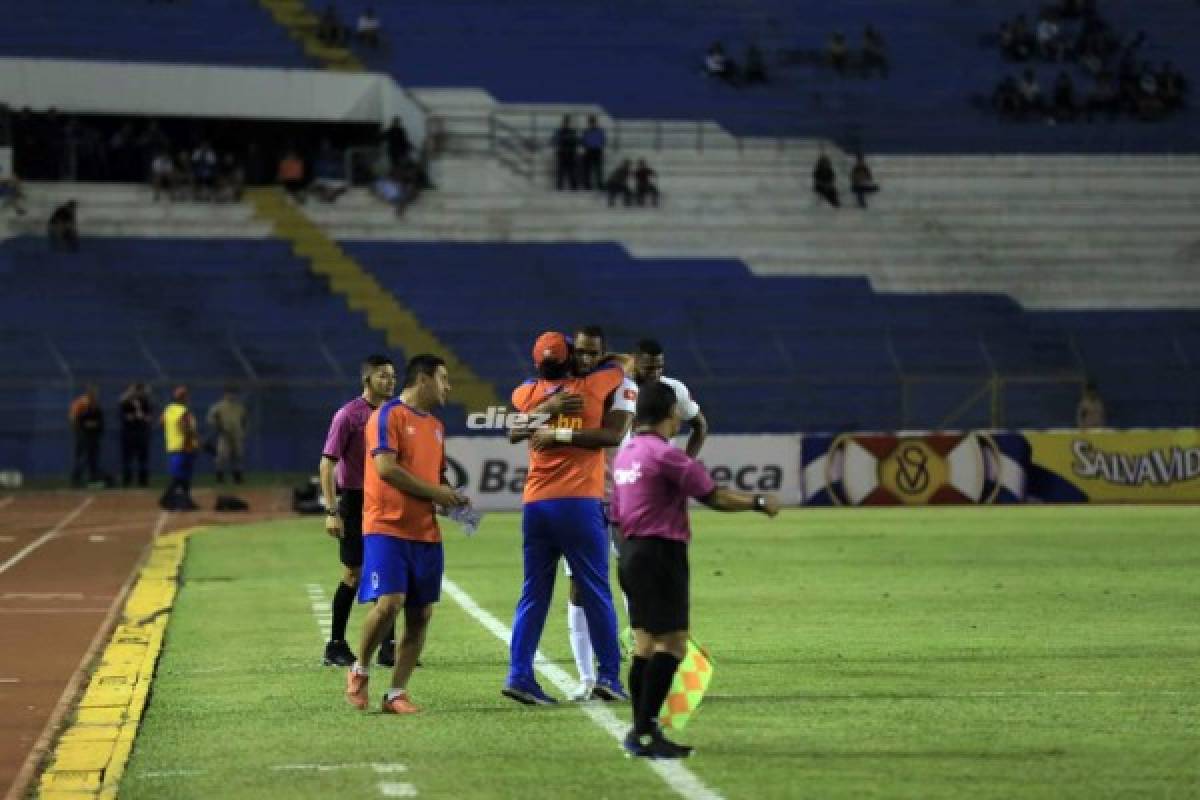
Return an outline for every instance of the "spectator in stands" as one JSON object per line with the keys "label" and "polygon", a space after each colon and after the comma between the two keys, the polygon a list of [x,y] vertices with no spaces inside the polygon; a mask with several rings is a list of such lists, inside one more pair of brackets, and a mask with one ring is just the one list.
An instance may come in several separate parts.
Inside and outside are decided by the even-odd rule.
{"label": "spectator in stands", "polygon": [[398,216],[402,215],[403,211],[407,204],[408,198],[400,181],[394,172],[385,167],[371,184],[371,191],[382,201],[392,206]]}
{"label": "spectator in stands", "polygon": [[305,166],[303,161],[294,149],[289,149],[278,165],[277,177],[278,181],[295,201],[301,203],[305,203]]}
{"label": "spectator in stands", "polygon": [[165,195],[168,200],[172,200],[175,182],[175,167],[170,155],[164,150],[155,155],[151,163],[150,172],[150,179],[154,202],[158,202],[160,195]]}
{"label": "spectator in stands", "polygon": [[1018,85],[1018,91],[1020,103],[1019,110],[1022,115],[1033,113],[1040,113],[1044,108],[1044,103],[1039,81],[1032,69],[1026,69]]}
{"label": "spectator in stands", "polygon": [[858,207],[865,209],[867,206],[866,195],[878,192],[880,188],[875,181],[862,153],[858,153],[851,171],[851,190],[856,196]]}
{"label": "spectator in stands", "polygon": [[1154,121],[1163,117],[1166,112],[1166,105],[1160,90],[1158,75],[1148,62],[1143,64],[1138,81],[1138,93],[1136,99],[1137,116],[1144,121]]}
{"label": "spectator in stands", "polygon": [[408,159],[411,154],[412,146],[406,130],[399,116],[397,116],[392,119],[391,125],[382,133],[382,139],[392,164],[397,165]]}
{"label": "spectator in stands", "polygon": [[222,202],[241,202],[245,184],[245,172],[239,161],[230,152],[222,157],[218,174],[217,199]]}
{"label": "spectator in stands", "polygon": [[110,179],[121,182],[141,180],[142,175],[142,167],[144,163],[139,163],[132,122],[126,122],[109,138],[108,145],[110,174]]}
{"label": "spectator in stands", "polygon": [[840,201],[836,184],[836,175],[830,157],[821,151],[813,170],[813,190],[817,195],[825,200],[833,207],[840,207]]}
{"label": "spectator in stands", "polygon": [[767,84],[769,80],[762,51],[754,42],[747,46],[743,79],[745,86],[759,83]]}
{"label": "spectator in stands", "polygon": [[1095,83],[1084,104],[1088,122],[1093,120],[1096,113],[1105,113],[1111,119],[1116,117],[1120,111],[1120,97],[1115,77],[1107,70],[1096,76]]}
{"label": "spectator in stands", "polygon": [[136,470],[137,484],[142,487],[148,486],[148,461],[153,409],[145,384],[139,382],[130,385],[120,398],[122,485],[127,487],[132,486]]}
{"label": "spectator in stands", "polygon": [[1058,121],[1069,121],[1075,119],[1076,109],[1074,84],[1069,74],[1065,70],[1060,72],[1054,88],[1053,101],[1053,118]]}
{"label": "spectator in stands", "polygon": [[190,155],[186,150],[182,150],[176,155],[174,169],[175,198],[192,196],[194,192],[194,178]]}
{"label": "spectator in stands", "polygon": [[1060,0],[1054,10],[1057,15],[1065,19],[1069,19],[1094,16],[1096,12],[1095,0]]}
{"label": "spectator in stands", "polygon": [[564,115],[560,128],[556,130],[552,137],[551,142],[555,149],[556,155],[556,189],[561,191],[565,188],[577,189],[576,159],[579,142],[578,134],[573,127],[570,115]]}
{"label": "spectator in stands", "polygon": [[827,61],[834,71],[843,76],[847,73],[849,66],[849,51],[845,36],[840,32],[835,32],[830,38],[827,48]]}
{"label": "spectator in stands", "polygon": [[1025,15],[1021,13],[1011,23],[1002,27],[1000,37],[1002,50],[1010,59],[1018,61],[1027,61],[1032,54],[1035,41]]}
{"label": "spectator in stands", "polygon": [[23,203],[25,198],[23,186],[18,175],[14,173],[5,174],[0,167],[0,208],[12,209],[17,216],[23,216],[27,213]]}
{"label": "spectator in stands", "polygon": [[1106,427],[1106,412],[1105,405],[1098,391],[1096,384],[1092,382],[1085,383],[1076,411],[1076,425],[1079,429],[1098,428]]}
{"label": "spectator in stands", "polygon": [[705,57],[704,68],[707,75],[723,80],[731,84],[736,84],[738,80],[737,66],[725,53],[723,46],[720,42],[714,42],[709,48]]}
{"label": "spectator in stands", "polygon": [[584,189],[599,189],[603,188],[604,166],[604,152],[606,145],[606,135],[604,129],[599,126],[596,115],[589,115],[587,128],[582,133],[583,158],[581,182]]}
{"label": "spectator in stands", "polygon": [[191,155],[191,168],[193,179],[193,185],[194,199],[202,201],[212,201],[215,192],[218,164],[216,153],[207,141],[202,141]]}
{"label": "spectator in stands", "polygon": [[373,49],[378,49],[380,45],[381,23],[373,7],[367,7],[359,17],[357,23],[356,38],[363,44]]}
{"label": "spectator in stands", "polygon": [[325,8],[319,20],[317,28],[317,38],[321,43],[331,47],[341,47],[345,41],[345,28],[342,24],[332,3],[329,3]]}
{"label": "spectator in stands", "polygon": [[345,165],[342,157],[332,146],[328,140],[322,140],[314,166],[314,179],[309,188],[321,202],[333,203],[348,190],[349,186],[345,170]]}
{"label": "spectator in stands", "polygon": [[609,207],[615,206],[616,197],[621,196],[624,206],[630,206],[633,201],[633,194],[630,188],[632,165],[630,159],[624,159],[610,175],[605,185],[607,192]]}
{"label": "spectator in stands", "polygon": [[426,175],[416,162],[409,158],[393,166],[388,161],[377,167],[377,176],[372,185],[372,190],[379,198],[393,206],[398,216],[415,200],[423,188],[431,188]]}
{"label": "spectator in stands", "polygon": [[98,388],[93,384],[88,384],[83,393],[72,402],[68,416],[74,436],[74,456],[71,480],[72,486],[79,487],[84,485],[83,477],[86,469],[89,483],[95,483],[103,479],[99,464],[101,442],[104,429],[104,414],[98,398]]}
{"label": "spectator in stands", "polygon": [[659,207],[659,191],[657,187],[657,172],[648,166],[645,160],[639,159],[634,173],[635,189],[635,197],[638,206],[645,206],[648,199],[653,207]]}
{"label": "spectator in stands", "polygon": [[152,159],[160,153],[165,152],[169,154],[171,149],[169,141],[156,120],[151,120],[136,138],[135,147],[138,153],[139,163],[143,165],[151,163]]}
{"label": "spectator in stands", "polygon": [[230,470],[234,484],[242,484],[247,422],[246,409],[239,396],[236,386],[231,385],[226,387],[223,397],[211,406],[207,414],[207,424],[215,439],[215,475],[217,483],[223,483],[226,469]]}
{"label": "spectator in stands", "polygon": [[878,71],[881,77],[886,79],[889,75],[889,63],[887,55],[886,44],[881,34],[871,25],[866,25],[863,36],[862,65],[863,77],[870,77],[874,72]]}
{"label": "spectator in stands", "polygon": [[77,202],[72,199],[56,208],[49,219],[47,225],[47,231],[49,243],[52,250],[64,249],[72,252],[79,251],[79,242],[76,211],[78,206]]}
{"label": "spectator in stands", "polygon": [[1037,46],[1040,57],[1048,61],[1056,62],[1062,60],[1065,54],[1065,43],[1057,22],[1051,14],[1043,13],[1037,26],[1036,33]]}
{"label": "spectator in stands", "polygon": [[1163,64],[1157,80],[1162,92],[1163,101],[1168,110],[1177,110],[1183,106],[1187,88],[1187,81],[1183,74],[1176,68],[1172,62],[1168,61]]}
{"label": "spectator in stands", "polygon": [[1019,87],[1015,79],[1011,76],[1007,76],[997,86],[993,93],[991,102],[994,110],[1003,116],[1017,117],[1021,110],[1021,99]]}

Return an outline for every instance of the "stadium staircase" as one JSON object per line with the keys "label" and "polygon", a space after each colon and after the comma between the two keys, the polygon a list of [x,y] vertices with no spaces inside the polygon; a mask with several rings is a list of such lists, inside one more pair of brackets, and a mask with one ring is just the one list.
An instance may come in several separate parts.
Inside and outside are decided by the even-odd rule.
{"label": "stadium staircase", "polygon": [[[380,284],[302,213],[278,189],[253,189],[246,193],[258,216],[270,224],[275,235],[290,243],[297,256],[308,260],[314,274],[325,277],[334,292],[343,296],[349,309],[363,312],[372,327],[385,333],[389,346],[402,347],[411,354],[426,352],[438,353],[444,357],[453,379],[455,402],[476,410],[499,404],[495,390],[431,332],[395,294]],[[445,302],[453,302],[453,296],[448,294]]]}
{"label": "stadium staircase", "polygon": [[327,45],[318,39],[316,33],[319,21],[317,14],[309,10],[301,0],[259,0],[259,4],[270,13],[273,19],[288,32],[290,36],[301,44],[305,54],[320,62],[325,68],[336,71],[358,72],[364,69],[362,63],[345,47]]}

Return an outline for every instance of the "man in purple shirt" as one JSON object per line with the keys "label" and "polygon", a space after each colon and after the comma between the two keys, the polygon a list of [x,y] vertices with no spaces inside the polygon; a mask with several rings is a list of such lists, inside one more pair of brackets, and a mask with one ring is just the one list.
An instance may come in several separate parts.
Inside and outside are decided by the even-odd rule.
{"label": "man in purple shirt", "polygon": [[[394,395],[396,384],[395,368],[391,358],[381,355],[371,355],[361,364],[362,394],[344,405],[334,415],[324,446],[319,470],[321,486],[327,511],[325,528],[327,533],[339,541],[339,554],[344,571],[333,597],[330,641],[326,643],[323,664],[349,667],[357,660],[344,639],[348,618],[356,596],[364,554],[362,531],[363,479],[366,459],[364,429],[372,412]],[[382,645],[377,660],[384,666],[394,666],[394,627]]]}
{"label": "man in purple shirt", "polygon": [[613,463],[614,492],[611,510],[623,536],[619,545],[619,580],[628,600],[629,619],[635,635],[634,655],[628,674],[634,724],[624,740],[624,749],[634,756],[667,759],[687,757],[693,749],[667,740],[655,722],[671,687],[676,669],[685,656],[689,633],[689,575],[687,549],[691,536],[687,507],[689,497],[719,511],[758,511],[774,517],[780,508],[775,495],[750,494],[716,486],[702,464],[669,443],[681,427],[676,394],[669,385],[657,381],[641,385],[634,420],[635,435],[620,449]]}

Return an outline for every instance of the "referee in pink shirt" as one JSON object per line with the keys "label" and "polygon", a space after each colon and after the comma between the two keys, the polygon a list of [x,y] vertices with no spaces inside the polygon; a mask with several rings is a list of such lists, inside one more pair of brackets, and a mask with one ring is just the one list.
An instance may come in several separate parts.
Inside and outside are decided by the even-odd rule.
{"label": "referee in pink shirt", "polygon": [[[361,364],[362,393],[342,406],[333,417],[322,452],[319,471],[321,487],[327,510],[325,529],[328,535],[338,540],[339,556],[344,571],[332,599],[331,637],[325,647],[323,662],[326,666],[351,666],[357,660],[346,641],[346,628],[356,595],[364,557],[362,524],[366,457],[364,428],[375,409],[392,398],[397,383],[394,362],[386,355],[370,355]],[[380,649],[378,663],[394,667],[394,625]]]}
{"label": "referee in pink shirt", "polygon": [[613,464],[614,493],[611,510],[623,536],[619,545],[619,580],[628,600],[629,619],[636,639],[628,683],[635,723],[623,742],[625,750],[635,756],[662,759],[686,758],[693,749],[667,740],[655,721],[668,693],[677,667],[685,656],[689,633],[689,574],[687,549],[691,536],[687,507],[689,497],[719,511],[758,511],[774,518],[780,507],[775,495],[752,494],[716,487],[704,466],[670,443],[680,428],[675,392],[667,385],[657,381],[640,386],[634,422],[634,436],[618,451]]}

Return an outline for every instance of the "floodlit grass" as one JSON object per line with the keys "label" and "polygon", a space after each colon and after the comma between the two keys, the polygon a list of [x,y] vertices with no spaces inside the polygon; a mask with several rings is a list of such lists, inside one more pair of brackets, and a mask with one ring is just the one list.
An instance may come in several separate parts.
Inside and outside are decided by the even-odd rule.
{"label": "floodlit grass", "polygon": [[[1190,797],[1200,793],[1200,508],[1026,508],[978,509],[792,511],[771,522],[758,515],[695,514],[692,560],[694,634],[711,649],[718,668],[710,695],[684,736],[699,752],[685,764],[701,781],[729,798]],[[387,681],[387,670],[374,670],[371,713],[354,712],[342,699],[343,671],[318,666],[322,643],[306,586],[319,583],[330,595],[338,575],[335,546],[314,519],[209,531],[193,538],[149,708],[121,789],[122,799],[385,797],[381,783],[410,784],[421,797],[658,798],[676,795],[647,765],[623,757],[617,743],[570,703],[553,709],[525,709],[500,696],[508,649],[444,595],[433,622],[426,656],[410,687],[425,712],[412,718],[385,717],[374,711]],[[447,576],[508,625],[520,587],[518,516],[492,515],[472,540],[447,525]],[[573,673],[560,590],[542,644],[547,656]],[[355,608],[351,642],[363,611]]]}

